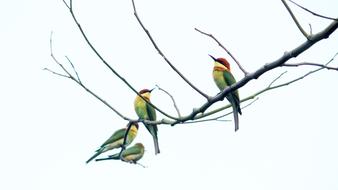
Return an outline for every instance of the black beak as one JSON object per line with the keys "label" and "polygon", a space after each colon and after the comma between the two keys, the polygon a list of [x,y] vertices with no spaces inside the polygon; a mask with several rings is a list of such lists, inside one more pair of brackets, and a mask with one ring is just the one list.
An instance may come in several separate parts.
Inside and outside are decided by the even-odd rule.
{"label": "black beak", "polygon": [[215,59],[213,56],[209,54],[210,57],[215,61],[216,61],[216,57]]}
{"label": "black beak", "polygon": [[150,94],[156,87],[152,88],[150,91],[149,89]]}

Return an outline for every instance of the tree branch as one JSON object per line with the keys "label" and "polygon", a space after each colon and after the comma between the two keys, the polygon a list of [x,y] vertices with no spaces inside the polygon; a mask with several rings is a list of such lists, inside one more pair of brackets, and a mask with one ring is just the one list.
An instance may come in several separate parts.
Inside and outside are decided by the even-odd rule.
{"label": "tree branch", "polygon": [[134,0],[132,0],[132,3],[134,11],[134,15],[136,18],[138,22],[144,31],[147,35],[149,39],[153,45],[154,47],[161,56],[169,65],[184,81],[196,91],[207,99],[211,98],[206,94],[200,90],[189,81],[177,68],[173,65],[159,48],[158,46],[152,37],[149,31],[145,27],[139,17],[137,13],[135,5]]}
{"label": "tree branch", "polygon": [[289,7],[285,1],[286,0],[281,0],[284,5],[292,18],[297,26],[298,28],[305,37],[309,40],[310,40],[310,37],[307,33],[302,27],[295,16],[292,11]]}
{"label": "tree branch", "polygon": [[303,63],[287,64],[288,63],[283,64],[283,66],[290,67],[306,66],[315,66],[325,68],[325,69],[338,71],[338,67],[331,67],[324,65],[315,63],[303,62]]}
{"label": "tree branch", "polygon": [[225,50],[236,63],[240,69],[241,69],[245,76],[249,73],[241,66],[241,65],[231,53],[211,34],[210,33],[206,33],[196,28],[195,29],[195,30],[202,34],[207,36],[213,39],[221,48]]}
{"label": "tree branch", "polygon": [[243,86],[253,79],[257,79],[266,72],[281,66],[287,61],[292,58],[296,57],[308,49],[317,42],[327,38],[338,28],[338,21],[334,21],[329,25],[325,29],[318,33],[313,35],[310,40],[308,40],[289,52],[285,52],[283,56],[272,62],[265,65],[254,72],[249,74],[242,79],[236,83],[226,88],[221,92],[200,107],[195,109],[188,115],[183,117],[179,120],[172,124],[173,125],[184,122],[188,120],[193,120],[197,114],[205,112],[210,106],[216,102],[223,100],[229,93]]}
{"label": "tree branch", "polygon": [[169,118],[174,119],[179,119],[166,113],[150,102],[148,102],[145,98],[141,96],[138,92],[131,84],[109,65],[107,61],[105,61],[105,60],[94,47],[89,40],[86,35],[83,29],[75,16],[75,15],[72,8],[72,0],[70,0],[70,5],[69,5],[64,1],[63,1],[68,9],[69,9],[71,15],[73,19],[81,33],[87,43],[92,50],[99,58],[105,66],[107,66],[109,69],[111,71],[121,80],[133,91],[145,101],[148,103],[158,111],[162,114]]}
{"label": "tree branch", "polygon": [[175,109],[177,113],[179,118],[181,117],[181,115],[175,100],[171,94],[165,90],[161,88],[157,85],[156,86],[157,88],[167,94],[171,99],[173,103]]}
{"label": "tree branch", "polygon": [[[53,32],[51,32],[50,39],[50,54],[56,64],[61,67],[61,69],[68,75],[57,73],[47,68],[43,69],[55,74],[64,77],[68,78],[75,82],[93,96],[104,104],[118,115],[122,118],[126,120],[132,120],[127,117],[126,117],[118,111],[108,103],[95,93],[88,88],[81,82],[74,66],[73,67],[75,74],[76,72],[77,78],[74,77],[56,58],[53,53],[52,42],[52,36]],[[71,65],[72,65],[72,63],[68,57],[67,58],[68,60]]]}
{"label": "tree branch", "polygon": [[294,4],[300,8],[314,15],[315,16],[330,20],[337,21],[338,21],[338,19],[336,18],[334,18],[322,15],[314,12],[302,6],[291,0],[287,0],[290,2]]}

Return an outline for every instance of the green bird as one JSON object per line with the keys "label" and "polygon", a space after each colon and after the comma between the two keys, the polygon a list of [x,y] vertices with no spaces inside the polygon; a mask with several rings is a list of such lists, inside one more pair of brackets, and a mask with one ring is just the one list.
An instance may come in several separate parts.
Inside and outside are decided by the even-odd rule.
{"label": "green bird", "polygon": [[[137,143],[133,146],[128,148],[121,153],[121,160],[129,163],[133,163],[135,164],[143,157],[144,153],[144,145],[141,143]],[[120,153],[116,153],[116,154],[108,156],[108,158],[96,159],[96,161],[113,160],[119,160],[120,158]]]}
{"label": "green bird", "polygon": [[[135,97],[134,106],[135,111],[139,118],[146,120],[155,121],[156,119],[156,113],[154,108],[139,96]],[[158,141],[158,137],[157,135],[158,129],[156,124],[146,124],[144,123],[145,126],[153,138],[155,149],[155,155],[159,153],[160,153],[160,151]],[[139,93],[141,96],[149,102],[150,102],[150,95],[153,89],[152,90],[144,89],[139,92]]]}
{"label": "green bird", "polygon": [[[230,86],[235,83],[236,83],[236,81],[230,70],[230,65],[228,61],[224,58],[217,58],[217,59],[210,55],[209,56],[214,60],[213,77],[214,81],[219,89],[222,91],[229,86]],[[238,113],[242,114],[240,106],[240,100],[238,90],[235,90],[226,96],[227,100],[231,103],[233,110],[234,119],[235,125],[235,130],[236,132],[239,128],[239,124]]]}
{"label": "green bird", "polygon": [[[110,150],[122,147],[125,135],[127,131],[129,125],[128,123],[127,127],[120,129],[116,131],[112,134],[110,138],[105,141],[91,158],[86,161],[86,163],[88,163],[101,154],[109,150]],[[138,125],[136,122],[130,124],[131,126],[129,131],[127,137],[126,141],[125,146],[128,146],[135,138],[137,134],[138,130]]]}

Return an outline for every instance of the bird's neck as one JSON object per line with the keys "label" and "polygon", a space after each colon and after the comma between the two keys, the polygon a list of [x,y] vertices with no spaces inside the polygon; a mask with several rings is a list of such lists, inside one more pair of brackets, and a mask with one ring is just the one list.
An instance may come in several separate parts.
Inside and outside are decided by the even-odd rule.
{"label": "bird's neck", "polygon": [[216,63],[215,61],[213,70],[216,71],[229,71],[230,73],[230,70],[222,64],[217,62]]}
{"label": "bird's neck", "polygon": [[[150,102],[150,96],[149,95],[142,95],[142,97],[139,96],[137,96],[136,101],[140,102],[139,101],[144,101],[144,99],[147,100],[148,102]],[[142,97],[144,97],[142,98]],[[144,99],[143,99],[144,98]]]}

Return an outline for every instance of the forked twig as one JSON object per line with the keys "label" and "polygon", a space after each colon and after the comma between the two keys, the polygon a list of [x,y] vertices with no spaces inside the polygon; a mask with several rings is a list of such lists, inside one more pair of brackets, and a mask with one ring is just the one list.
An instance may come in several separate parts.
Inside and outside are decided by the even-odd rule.
{"label": "forked twig", "polygon": [[169,65],[186,83],[196,91],[207,99],[211,98],[206,94],[200,90],[194,85],[178,70],[168,59],[160,49],[152,37],[148,29],[144,26],[137,13],[136,7],[134,1],[135,0],[132,0],[132,3],[134,11],[134,15],[136,18],[138,22],[144,31],[147,35],[149,39],[153,45],[154,47],[161,56]]}
{"label": "forked twig", "polygon": [[89,40],[84,31],[82,27],[78,21],[73,11],[72,4],[72,0],[70,0],[70,5],[69,5],[63,0],[63,1],[68,9],[73,19],[81,33],[87,43],[92,50],[96,55],[109,70],[113,72],[114,76],[115,75],[122,81],[133,91],[151,106],[162,114],[169,118],[174,119],[179,119],[166,113],[140,95],[136,89],[124,78],[112,67],[108,64],[108,63],[95,48]]}
{"label": "forked twig", "polygon": [[207,36],[211,38],[223,49],[227,52],[229,56],[233,59],[244,74],[246,76],[248,73],[239,62],[230,52],[230,51],[225,48],[212,34],[204,32],[196,28],[195,29],[195,30],[202,34]]}
{"label": "forked twig", "polygon": [[297,6],[302,9],[314,15],[315,16],[330,20],[337,21],[338,21],[338,19],[336,18],[334,18],[322,15],[314,12],[306,8],[291,0],[287,0],[289,1]]}
{"label": "forked twig", "polygon": [[181,115],[175,100],[173,96],[167,91],[163,89],[157,85],[156,86],[157,88],[167,94],[171,99],[173,103],[175,110],[177,111],[178,117],[181,117]]}

